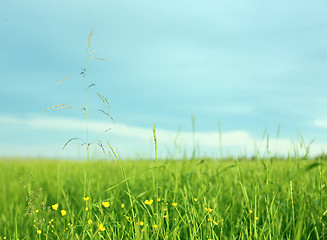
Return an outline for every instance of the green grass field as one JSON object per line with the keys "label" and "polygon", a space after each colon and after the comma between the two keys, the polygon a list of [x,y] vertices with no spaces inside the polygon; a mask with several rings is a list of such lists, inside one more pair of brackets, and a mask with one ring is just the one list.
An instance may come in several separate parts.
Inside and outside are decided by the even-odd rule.
{"label": "green grass field", "polygon": [[0,163],[0,239],[183,239],[327,239],[326,225],[327,217],[326,163],[318,160],[237,160],[214,161],[208,159],[169,161],[90,161],[90,165],[86,162],[71,161],[3,159]]}

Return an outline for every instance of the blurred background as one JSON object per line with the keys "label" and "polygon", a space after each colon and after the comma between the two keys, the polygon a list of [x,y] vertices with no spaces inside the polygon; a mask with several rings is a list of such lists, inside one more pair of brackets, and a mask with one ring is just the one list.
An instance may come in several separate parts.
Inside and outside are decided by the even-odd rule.
{"label": "blurred background", "polygon": [[[52,1],[0,1],[0,66],[1,71],[0,106],[0,156],[67,158],[85,158],[85,147],[81,146],[85,138],[85,118],[83,108],[85,104],[83,70],[85,64],[87,42],[90,31],[94,29],[90,50],[107,61],[92,61],[88,66],[88,83],[96,85],[88,89],[88,100],[90,141],[109,141],[118,151],[122,157],[147,158],[154,156],[154,149],[152,128],[156,122],[159,156],[174,158],[197,156],[217,157],[253,155],[270,153],[282,156],[303,154],[310,143],[310,156],[318,155],[327,149],[327,97],[326,93],[327,33],[327,1],[218,1],[214,0],[196,1],[152,1],[148,0],[130,1]],[[99,111],[105,107],[95,92],[105,95],[111,106],[110,115],[114,118],[116,125],[104,114]],[[54,104],[68,104],[76,107],[57,111],[41,112]],[[91,150],[93,157],[105,157],[95,143]],[[63,146],[71,137],[83,140],[71,142],[63,151]],[[67,76],[71,76],[58,85],[59,80]]]}

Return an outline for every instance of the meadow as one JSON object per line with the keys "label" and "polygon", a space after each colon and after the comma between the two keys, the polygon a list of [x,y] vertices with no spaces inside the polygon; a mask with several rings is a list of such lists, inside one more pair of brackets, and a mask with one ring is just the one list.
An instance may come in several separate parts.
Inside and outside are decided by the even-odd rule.
{"label": "meadow", "polygon": [[91,162],[36,159],[1,159],[0,164],[0,239],[157,239],[323,239],[327,237],[326,227],[327,219],[326,164],[323,160],[279,159],[272,158],[251,160],[247,159],[235,159],[217,160],[201,159],[167,160],[111,161],[91,160]]}

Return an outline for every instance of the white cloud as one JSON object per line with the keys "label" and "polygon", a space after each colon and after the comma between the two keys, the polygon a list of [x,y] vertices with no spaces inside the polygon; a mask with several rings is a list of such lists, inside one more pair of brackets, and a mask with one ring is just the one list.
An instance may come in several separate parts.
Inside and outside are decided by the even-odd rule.
{"label": "white cloud", "polygon": [[[85,121],[69,118],[43,117],[19,118],[4,116],[0,116],[0,123],[13,124],[17,125],[18,124],[27,126],[36,129],[44,129],[53,130],[70,131],[75,130],[84,131],[86,126]],[[131,126],[124,124],[115,124],[103,121],[88,121],[88,127],[90,132],[101,133],[110,128],[110,134],[116,135],[122,137],[130,137],[144,140],[153,139],[153,133],[152,128],[146,128]],[[232,131],[223,133],[222,132],[223,146],[238,146],[253,141],[250,135],[245,131]],[[210,147],[217,147],[219,143],[219,136],[218,132],[212,132],[197,132],[195,133],[197,141],[201,146]],[[177,133],[173,131],[158,129],[157,134],[158,141],[165,144],[171,143],[175,138]],[[193,145],[193,132],[182,132],[179,137],[185,139],[185,143],[189,146]]]}
{"label": "white cloud", "polygon": [[317,127],[323,128],[327,128],[327,119],[317,119],[314,121],[314,125]]}
{"label": "white cloud", "polygon": [[[145,157],[149,157],[153,156],[153,131],[151,127],[147,128],[125,125],[127,124],[115,124],[103,121],[89,121],[89,128],[90,134],[100,134],[111,127],[108,137],[113,144],[118,148],[122,156],[133,156],[137,153]],[[193,140],[193,132],[178,132],[158,128],[157,133],[159,156],[163,157],[167,156],[168,151],[177,157],[181,157],[184,150],[191,154],[193,149],[195,140],[196,146],[199,146],[201,153],[207,156],[219,156],[220,143],[219,141],[220,137],[218,131],[196,132]],[[80,131],[82,134],[85,130],[85,121],[69,118],[46,117],[42,116],[24,118],[20,118],[9,116],[0,116],[0,123],[8,128],[19,125],[34,130],[52,130],[68,132],[69,131]],[[258,152],[262,155],[267,153],[267,144],[266,140],[258,140],[246,131],[242,130],[236,131],[222,132],[221,137],[222,141],[221,144],[225,157],[227,152],[232,155],[246,154],[252,155]],[[289,154],[293,155],[295,150],[301,154],[305,154],[305,150],[298,142],[287,139],[269,139],[269,152],[272,154],[288,155]],[[47,144],[46,139],[40,141],[39,150],[38,146],[32,145],[29,147],[28,142],[20,146],[8,145],[0,147],[0,153],[5,154],[11,149],[21,149],[22,155],[26,149],[30,149],[29,155],[33,153],[38,154],[45,152],[41,149],[46,149],[46,152],[52,153],[58,155],[58,144],[56,149],[51,145]],[[327,148],[327,143],[313,143],[310,148],[310,154],[315,155],[320,154],[322,150]],[[62,155],[66,156],[69,155],[67,151]],[[73,151],[73,147],[67,149]]]}

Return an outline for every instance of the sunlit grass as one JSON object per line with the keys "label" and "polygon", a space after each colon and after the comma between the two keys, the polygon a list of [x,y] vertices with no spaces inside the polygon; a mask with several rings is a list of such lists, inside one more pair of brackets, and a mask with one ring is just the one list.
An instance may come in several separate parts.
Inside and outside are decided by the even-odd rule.
{"label": "sunlit grass", "polygon": [[[270,239],[318,239],[326,235],[326,167],[324,162],[284,160],[265,160],[265,166],[259,161],[217,161],[205,160],[157,161],[134,161],[118,162],[96,161],[90,163],[90,194],[86,196],[84,177],[88,164],[84,162],[52,161],[39,160],[35,161],[12,161],[0,161],[1,196],[0,239],[84,239]],[[157,184],[153,185],[152,168],[157,165]],[[129,183],[129,191],[125,184]],[[125,176],[122,172],[123,167]]]}

